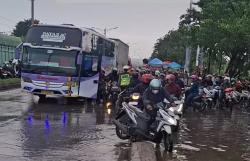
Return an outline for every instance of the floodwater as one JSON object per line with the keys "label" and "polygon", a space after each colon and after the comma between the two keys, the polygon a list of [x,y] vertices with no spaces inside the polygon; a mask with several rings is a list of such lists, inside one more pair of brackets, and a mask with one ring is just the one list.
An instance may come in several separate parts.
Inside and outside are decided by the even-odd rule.
{"label": "floodwater", "polygon": [[175,149],[173,154],[169,154],[160,150],[155,150],[159,161],[250,161],[250,114],[236,107],[235,107],[232,113],[226,110],[212,110],[205,113],[200,113],[188,112],[182,120],[181,127],[178,136],[177,144],[175,145]]}
{"label": "floodwater", "polygon": [[38,98],[34,98],[33,101],[31,96],[20,92],[20,90],[13,90],[0,93],[0,160],[7,161],[5,160],[16,161],[29,160],[42,161],[46,160],[53,161],[67,161],[76,160],[97,161],[117,161],[128,160],[130,150],[130,146],[127,141],[122,141],[116,137],[114,127],[111,122],[111,117],[102,106],[95,106],[90,103],[76,102],[71,102],[70,105],[59,105],[56,99],[48,98],[44,103],[38,103]]}
{"label": "floodwater", "polygon": [[[10,91],[0,92],[0,161],[47,161],[106,161],[130,161],[131,148],[128,141],[123,141],[117,138],[114,127],[111,122],[111,118],[103,106],[80,102],[70,102],[69,105],[59,105],[56,99],[50,98],[43,102],[38,104],[38,98],[23,93],[19,90],[12,90]],[[156,150],[158,161],[250,161],[250,114],[239,109],[235,108],[232,113],[228,111],[211,110],[203,114],[201,113],[187,112],[182,120],[173,154],[166,153],[161,149]]]}

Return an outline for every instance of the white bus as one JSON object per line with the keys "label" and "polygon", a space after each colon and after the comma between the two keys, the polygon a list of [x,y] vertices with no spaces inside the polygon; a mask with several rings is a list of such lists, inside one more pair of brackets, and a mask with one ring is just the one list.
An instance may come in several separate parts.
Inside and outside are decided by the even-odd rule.
{"label": "white bus", "polygon": [[22,59],[21,86],[23,90],[37,95],[41,98],[45,98],[48,95],[56,95],[68,97],[83,97],[97,99],[98,87],[100,79],[100,72],[103,71],[107,74],[111,72],[113,67],[117,65],[114,55],[115,44],[113,40],[105,38],[103,35],[91,29],[85,28],[79,28],[72,25],[34,25],[29,30],[26,37],[26,40],[23,44]]}

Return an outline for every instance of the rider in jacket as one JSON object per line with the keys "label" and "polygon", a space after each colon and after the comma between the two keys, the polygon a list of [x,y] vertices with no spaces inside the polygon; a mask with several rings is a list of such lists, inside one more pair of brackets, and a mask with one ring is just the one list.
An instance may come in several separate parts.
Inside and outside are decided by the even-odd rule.
{"label": "rider in jacket", "polygon": [[179,97],[180,99],[181,93],[181,89],[177,83],[176,84],[176,79],[175,75],[171,74],[168,74],[166,77],[166,85],[165,87],[167,91],[168,91],[170,95],[178,99]]}
{"label": "rider in jacket", "polygon": [[150,118],[149,122],[148,123],[148,128],[154,122],[157,115],[157,113],[158,109],[157,109],[153,106],[156,105],[156,104],[164,101],[164,99],[166,99],[170,102],[172,106],[174,106],[174,102],[170,96],[167,92],[161,85],[161,81],[157,79],[154,79],[150,82],[149,87],[150,88],[147,88],[143,95],[143,100],[144,108],[147,114],[149,114]]}
{"label": "rider in jacket", "polygon": [[142,96],[144,92],[149,86],[149,84],[152,79],[153,76],[150,74],[143,74],[141,78],[141,83],[136,86],[133,91],[135,93],[140,93]]}

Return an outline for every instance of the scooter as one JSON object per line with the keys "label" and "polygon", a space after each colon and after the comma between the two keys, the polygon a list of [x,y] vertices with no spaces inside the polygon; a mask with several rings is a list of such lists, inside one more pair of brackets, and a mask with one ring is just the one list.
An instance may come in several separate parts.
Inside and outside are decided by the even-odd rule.
{"label": "scooter", "polygon": [[153,107],[158,109],[156,120],[148,130],[148,122],[151,118],[145,113],[138,108],[125,102],[123,102],[122,105],[122,110],[121,110],[119,115],[115,118],[114,123],[116,127],[116,132],[117,136],[121,139],[126,139],[130,138],[132,140],[140,139],[154,141],[152,142],[159,143],[163,140],[164,146],[166,151],[172,152],[173,148],[173,128],[177,126],[177,120],[172,117],[174,114],[173,112],[165,108],[165,107],[162,102],[158,104]]}

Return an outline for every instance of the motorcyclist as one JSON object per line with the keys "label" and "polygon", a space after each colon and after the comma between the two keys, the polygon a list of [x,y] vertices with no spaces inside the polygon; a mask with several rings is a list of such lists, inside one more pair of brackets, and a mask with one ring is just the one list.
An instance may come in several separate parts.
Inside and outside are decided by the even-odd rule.
{"label": "motorcyclist", "polygon": [[139,73],[137,71],[133,71],[131,78],[131,80],[130,87],[134,88],[135,87],[140,83],[139,77]]}
{"label": "motorcyclist", "polygon": [[[141,78],[141,83],[140,83],[133,89],[133,93],[139,93],[141,97],[145,91],[149,86],[149,84],[153,77],[151,74],[143,74]],[[142,98],[140,98],[138,103],[138,107],[143,110],[143,103]]]}
{"label": "motorcyclist", "polygon": [[148,88],[146,90],[143,95],[143,100],[144,108],[147,114],[149,114],[150,118],[149,122],[148,123],[148,128],[150,128],[150,125],[154,122],[157,115],[157,110],[154,105],[158,104],[159,103],[164,101],[164,99],[166,99],[170,102],[172,106],[174,106],[174,102],[170,96],[167,92],[161,85],[161,81],[157,79],[152,79],[150,83]]}
{"label": "motorcyclist", "polygon": [[118,72],[117,68],[113,68],[112,71],[108,76],[108,81],[114,82],[118,82],[119,76],[118,77]]}
{"label": "motorcyclist", "polygon": [[165,88],[171,96],[172,96],[178,99],[179,97],[180,99],[181,93],[181,89],[177,83],[176,85],[176,79],[175,75],[171,74],[168,74],[166,77],[166,84]]}
{"label": "motorcyclist", "polygon": [[192,85],[190,89],[186,91],[185,96],[186,94],[185,101],[185,107],[187,107],[191,106],[192,103],[194,98],[199,95],[199,77],[197,75],[193,75],[191,76],[192,84]]}
{"label": "motorcyclist", "polygon": [[183,80],[180,79],[181,74],[179,73],[174,73],[175,77],[175,83],[178,84],[181,89],[184,88],[185,88],[185,84],[184,84]]}
{"label": "motorcyclist", "polygon": [[118,83],[119,81],[119,86],[120,86],[122,90],[129,86],[131,82],[131,78],[129,72],[130,66],[126,65],[123,67],[123,74],[122,72],[119,76],[119,80]]}
{"label": "motorcyclist", "polygon": [[235,86],[236,91],[241,92],[242,92],[243,86],[242,82],[239,80],[237,80]]}
{"label": "motorcyclist", "polygon": [[151,81],[153,76],[150,74],[143,74],[141,78],[141,83],[138,84],[133,90],[134,93],[140,93],[142,96],[145,91],[149,86],[150,81]]}
{"label": "motorcyclist", "polygon": [[213,76],[210,74],[206,76],[205,79],[204,78],[201,84],[203,87],[212,87],[213,85],[213,81],[212,80]]}
{"label": "motorcyclist", "polygon": [[156,70],[154,74],[156,79],[160,79],[160,74],[162,73],[158,70]]}

